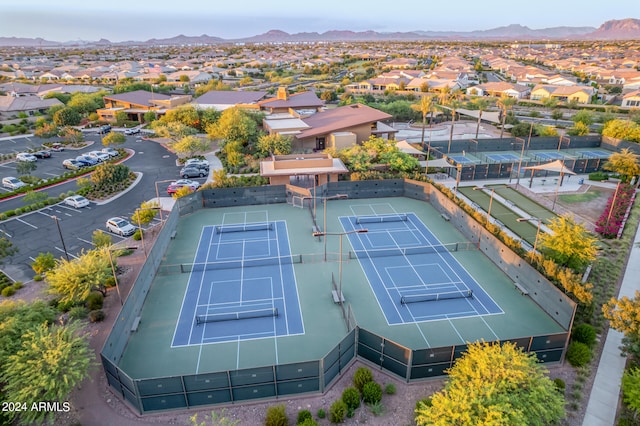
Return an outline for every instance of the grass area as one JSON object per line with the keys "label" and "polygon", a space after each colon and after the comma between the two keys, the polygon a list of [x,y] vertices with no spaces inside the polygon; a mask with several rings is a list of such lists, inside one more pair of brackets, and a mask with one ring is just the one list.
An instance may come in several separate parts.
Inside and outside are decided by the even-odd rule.
{"label": "grass area", "polygon": [[[556,214],[545,207],[512,188],[504,186],[495,186],[495,192],[504,198],[514,203],[517,207],[526,212],[531,216],[543,219],[545,223],[556,217]],[[493,186],[487,186],[487,188],[491,188]]]}
{"label": "grass area", "polygon": [[596,191],[588,191],[581,194],[577,194],[559,195],[560,200],[565,203],[575,203],[588,202],[597,198],[602,194]]}

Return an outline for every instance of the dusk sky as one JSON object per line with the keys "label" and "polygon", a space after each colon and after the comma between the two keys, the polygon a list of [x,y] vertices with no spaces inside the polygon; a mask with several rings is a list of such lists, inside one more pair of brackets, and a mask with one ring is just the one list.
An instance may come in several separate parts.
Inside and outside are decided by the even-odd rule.
{"label": "dusk sky", "polygon": [[139,40],[171,37],[177,35],[197,36],[203,34],[225,38],[239,38],[260,34],[272,29],[278,29],[291,33],[335,30],[372,31],[385,32],[422,30],[427,31],[464,31],[483,30],[511,24],[520,24],[536,29],[560,26],[599,26],[607,20],[630,18],[637,9],[637,0],[621,0],[583,3],[543,0],[517,6],[517,2],[464,0],[443,2],[421,1],[390,2],[335,0],[324,0],[312,2],[295,2],[283,0],[246,0],[242,2],[193,0],[184,3],[146,0],[109,0],[104,2],[68,0],[22,0],[3,3],[0,15],[0,36],[15,37],[41,38],[56,41],[108,39],[112,41]]}

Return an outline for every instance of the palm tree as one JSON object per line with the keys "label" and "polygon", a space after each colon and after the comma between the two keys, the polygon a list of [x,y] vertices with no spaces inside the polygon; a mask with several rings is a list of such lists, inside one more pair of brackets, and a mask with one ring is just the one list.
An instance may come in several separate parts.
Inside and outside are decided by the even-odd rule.
{"label": "palm tree", "polygon": [[475,99],[474,98],[473,102],[476,106],[478,108],[479,112],[476,130],[475,139],[477,139],[479,134],[479,129],[482,117],[483,112],[489,105],[489,100],[485,98],[481,97],[479,97]]}
{"label": "palm tree", "polygon": [[[430,96],[422,96],[420,102],[421,103],[411,105],[412,109],[413,109],[421,113],[422,117],[422,127],[421,144],[424,148],[424,139],[426,123],[426,119],[427,115],[433,111],[434,107],[433,98]],[[431,125],[433,114],[430,114],[430,121],[429,125]]]}
{"label": "palm tree", "polygon": [[500,109],[502,113],[502,121],[500,138],[502,139],[503,137],[505,123],[508,111],[513,108],[513,106],[517,103],[517,99],[504,95],[497,101],[497,105]]}
{"label": "palm tree", "polygon": [[463,93],[461,89],[456,89],[450,93],[449,98],[447,102],[451,107],[452,117],[452,121],[450,131],[449,139],[448,144],[447,153],[448,155],[450,151],[450,147],[452,142],[454,129],[456,116],[456,109],[461,106],[461,100],[463,96]]}

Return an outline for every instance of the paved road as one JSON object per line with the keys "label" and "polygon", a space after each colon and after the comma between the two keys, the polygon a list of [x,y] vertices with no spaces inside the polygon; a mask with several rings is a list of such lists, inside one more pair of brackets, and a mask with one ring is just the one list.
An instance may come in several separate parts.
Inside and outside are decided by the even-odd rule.
{"label": "paved road", "polygon": [[[93,232],[98,229],[105,230],[104,224],[109,217],[118,215],[129,219],[140,203],[156,197],[156,182],[169,179],[178,179],[179,169],[176,165],[176,156],[168,152],[158,143],[150,141],[136,142],[137,138],[130,138],[122,147],[133,149],[134,155],[124,163],[133,171],[142,173],[140,181],[129,191],[105,205],[97,205],[93,203],[88,207],[78,210],[59,204],[47,207],[38,211],[0,222],[0,233],[10,239],[19,252],[12,257],[4,260],[3,271],[15,280],[26,281],[32,279],[33,273],[30,264],[39,253],[51,252],[57,257],[64,256],[62,241],[71,257],[92,247],[91,242]],[[46,190],[51,195],[77,189],[75,180]],[[19,199],[0,201],[0,211],[4,211],[24,203]],[[158,184],[158,189],[161,195],[165,195],[167,183]],[[58,231],[56,222],[51,215],[58,217],[62,239]],[[113,235],[114,242],[122,237]]]}

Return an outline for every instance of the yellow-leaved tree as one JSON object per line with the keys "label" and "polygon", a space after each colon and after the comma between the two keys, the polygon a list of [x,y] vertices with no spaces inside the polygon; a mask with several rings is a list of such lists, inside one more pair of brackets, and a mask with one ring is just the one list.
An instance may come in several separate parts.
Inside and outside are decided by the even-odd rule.
{"label": "yellow-leaved tree", "polygon": [[597,237],[586,229],[583,225],[576,222],[572,215],[563,215],[551,220],[548,226],[550,233],[541,233],[540,240],[540,247],[542,252],[550,258],[554,260],[558,265],[568,267],[577,272],[583,271],[586,266],[595,260],[598,252],[598,241]]}
{"label": "yellow-leaved tree", "polygon": [[494,343],[478,342],[469,344],[467,351],[448,372],[449,377],[443,390],[434,394],[429,403],[419,402],[416,411],[416,422],[418,426],[427,425],[449,426],[454,425],[545,425],[554,424],[564,417],[564,397],[555,387],[534,354],[526,354],[513,343]]}

